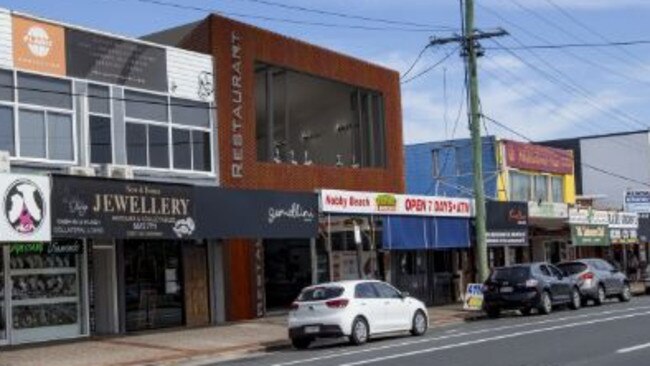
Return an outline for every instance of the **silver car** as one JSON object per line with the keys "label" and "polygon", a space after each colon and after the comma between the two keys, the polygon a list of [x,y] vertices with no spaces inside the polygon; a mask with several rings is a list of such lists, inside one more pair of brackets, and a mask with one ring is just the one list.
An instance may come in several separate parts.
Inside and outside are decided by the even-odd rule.
{"label": "silver car", "polygon": [[630,285],[626,275],[606,261],[601,259],[593,258],[595,259],[581,259],[573,261],[560,263],[556,266],[577,281],[580,291],[583,303],[586,304],[588,300],[593,300],[596,305],[601,305],[606,299],[615,297],[624,302],[630,301],[631,297]]}

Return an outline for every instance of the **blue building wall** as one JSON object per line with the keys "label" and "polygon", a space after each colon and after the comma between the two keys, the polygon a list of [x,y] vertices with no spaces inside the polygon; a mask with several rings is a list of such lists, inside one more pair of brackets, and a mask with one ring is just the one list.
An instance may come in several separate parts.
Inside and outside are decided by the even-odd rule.
{"label": "blue building wall", "polygon": [[[406,192],[412,194],[433,195],[463,197],[473,197],[473,182],[471,142],[468,138],[444,141],[409,145],[405,146]],[[498,166],[495,149],[497,145],[496,140],[493,136],[483,137],[483,171],[485,182],[485,190],[487,197],[497,198]],[[434,150],[436,152],[439,175],[434,177]]]}

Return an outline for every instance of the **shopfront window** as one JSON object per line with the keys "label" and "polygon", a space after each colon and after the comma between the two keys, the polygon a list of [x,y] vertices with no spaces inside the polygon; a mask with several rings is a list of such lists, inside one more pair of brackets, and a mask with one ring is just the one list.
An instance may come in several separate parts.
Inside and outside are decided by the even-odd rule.
{"label": "shopfront window", "polygon": [[268,162],[302,164],[312,164],[354,167],[385,167],[385,141],[386,137],[383,96],[378,92],[361,89],[353,86],[257,62],[255,91],[257,151],[258,160]]}
{"label": "shopfront window", "polygon": [[531,196],[531,180],[529,175],[511,171],[509,176],[510,178],[510,200],[515,201],[529,201]]}
{"label": "shopfront window", "polygon": [[181,260],[181,243],[173,241],[126,241],[124,245],[125,275],[126,331],[130,331],[178,326],[183,324],[184,305],[183,298],[184,291],[183,286]]}

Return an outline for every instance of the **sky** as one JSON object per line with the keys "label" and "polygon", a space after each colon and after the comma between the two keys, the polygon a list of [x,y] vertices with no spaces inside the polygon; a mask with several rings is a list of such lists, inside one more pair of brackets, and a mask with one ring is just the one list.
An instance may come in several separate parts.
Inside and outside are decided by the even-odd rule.
{"label": "sky", "polygon": [[[510,47],[551,44],[596,43],[650,39],[650,0],[477,0],[476,25],[481,31],[503,27],[510,34],[499,39],[481,41],[486,54],[479,59],[479,80],[482,111],[485,115],[532,140],[546,140],[633,130],[649,129],[650,123],[650,45],[599,48],[593,47],[545,50],[515,49]],[[404,74],[431,37],[447,37],[460,30],[460,8],[457,0],[161,0],[160,1],[221,12],[239,20],[376,63]],[[403,126],[405,143],[409,144],[468,136],[464,86],[464,63],[454,45],[429,47],[403,82],[437,64],[434,68],[411,81],[402,83]],[[1,0],[0,7],[112,33],[136,37],[203,18],[207,11],[176,8],[131,0]],[[419,24],[410,25],[345,18],[272,6],[267,3],[283,4],[365,17]],[[485,120],[482,132],[505,138],[523,139],[496,123]],[[329,25],[296,24],[294,21]],[[261,16],[292,21],[261,19]]]}

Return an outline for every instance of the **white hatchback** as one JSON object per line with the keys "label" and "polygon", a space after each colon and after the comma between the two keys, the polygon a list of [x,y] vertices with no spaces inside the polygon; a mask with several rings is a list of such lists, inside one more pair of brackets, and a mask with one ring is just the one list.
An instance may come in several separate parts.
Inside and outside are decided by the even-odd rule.
{"label": "white hatchback", "polygon": [[372,335],[405,331],[417,336],[423,335],[428,329],[428,314],[424,303],[399,291],[385,282],[368,280],[325,283],[305,288],[293,304],[288,319],[289,336],[295,348],[302,349],[306,348],[317,338],[349,336],[350,342],[357,345],[365,343]]}

